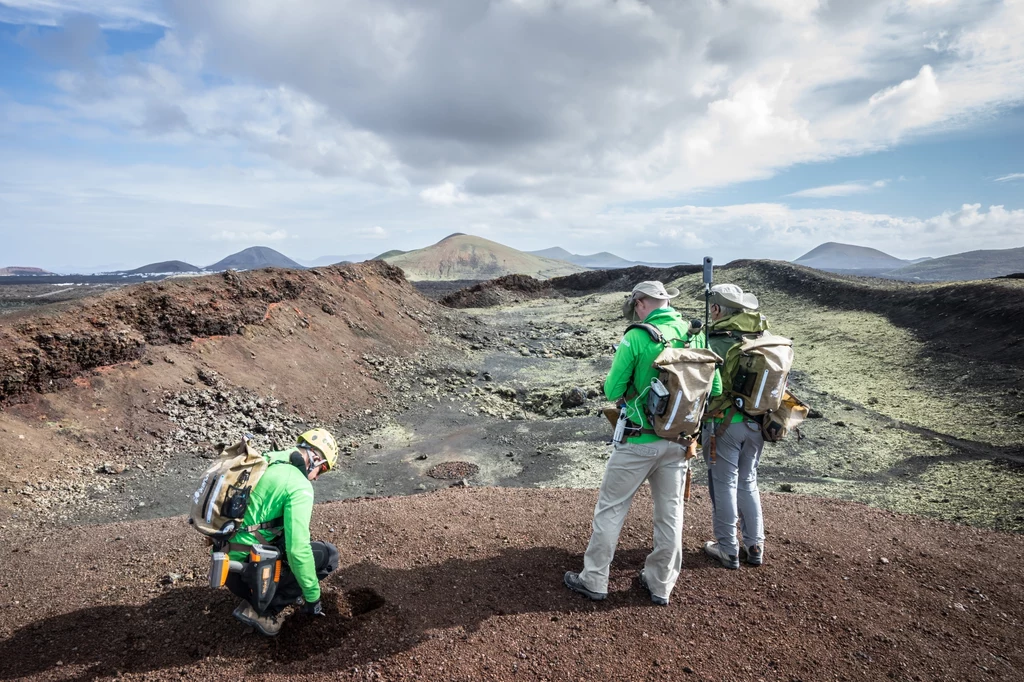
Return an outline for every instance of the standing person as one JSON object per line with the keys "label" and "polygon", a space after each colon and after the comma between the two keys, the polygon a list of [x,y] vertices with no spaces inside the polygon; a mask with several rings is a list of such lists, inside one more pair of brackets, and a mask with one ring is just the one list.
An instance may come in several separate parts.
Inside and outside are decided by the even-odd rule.
{"label": "standing person", "polygon": [[[660,438],[653,431],[643,407],[645,394],[659,371],[651,364],[665,346],[653,341],[644,329],[629,329],[617,348],[604,388],[605,396],[613,402],[625,401],[629,419],[638,426],[624,442],[616,444],[606,467],[593,517],[592,536],[585,554],[583,571],[564,573],[566,587],[596,601],[607,598],[609,571],[621,529],[634,496],[645,480],[649,481],[653,500],[654,546],[638,576],[639,584],[649,593],[653,603],[666,606],[682,565],[683,485],[688,465],[685,444]],[[655,326],[666,340],[681,345],[691,341],[688,324],[668,302],[680,294],[677,288],[666,289],[660,281],[645,281],[635,286],[623,307],[623,315],[631,321],[635,318]],[[703,334],[692,339],[703,348]]]}
{"label": "standing person", "polygon": [[303,612],[322,617],[320,582],[338,567],[338,552],[336,546],[327,542],[311,542],[309,529],[314,499],[312,484],[320,474],[333,468],[337,464],[338,448],[332,434],[320,427],[299,435],[296,447],[285,450],[266,452],[262,455],[270,464],[253,488],[241,527],[258,527],[254,532],[236,532],[228,546],[231,561],[244,561],[252,544],[268,544],[283,547],[285,556],[277,589],[271,602],[261,614],[253,606],[253,590],[238,573],[230,573],[225,584],[243,602],[233,611],[234,618],[268,636],[276,636],[280,631],[285,618],[280,614],[288,605],[301,603]]}
{"label": "standing person", "polygon": [[[757,469],[764,444],[760,424],[733,407],[727,394],[710,401],[708,411],[710,418],[705,424],[702,438],[704,459],[708,467],[709,490],[713,509],[713,528],[716,541],[706,541],[702,550],[726,568],[738,569],[741,560],[752,566],[760,566],[764,560],[764,524],[757,478]],[[719,284],[710,289],[709,347],[724,359],[730,348],[739,343],[743,334],[760,334],[768,329],[768,321],[760,312],[757,297],[734,284]],[[734,385],[735,364],[731,374],[728,366],[722,370],[722,385],[727,388]],[[737,541],[736,528],[739,519],[743,544]]]}

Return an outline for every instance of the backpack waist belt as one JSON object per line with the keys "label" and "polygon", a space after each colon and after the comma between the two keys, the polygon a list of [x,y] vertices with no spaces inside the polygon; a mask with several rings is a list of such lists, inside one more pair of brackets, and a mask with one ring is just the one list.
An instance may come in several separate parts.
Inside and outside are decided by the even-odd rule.
{"label": "backpack waist belt", "polygon": [[[261,523],[243,527],[238,529],[232,537],[240,533],[252,533],[257,537],[261,544],[272,544],[261,531],[266,530],[283,528],[284,522],[283,516],[281,516]],[[231,542],[228,545],[228,551],[232,551],[249,552],[251,545]]]}
{"label": "backpack waist belt", "polygon": [[681,434],[675,438],[666,438],[658,435],[654,429],[647,428],[643,428],[631,420],[627,420],[625,437],[634,437],[640,435],[654,435],[659,437],[660,439],[678,443],[682,445],[687,445],[694,438]]}

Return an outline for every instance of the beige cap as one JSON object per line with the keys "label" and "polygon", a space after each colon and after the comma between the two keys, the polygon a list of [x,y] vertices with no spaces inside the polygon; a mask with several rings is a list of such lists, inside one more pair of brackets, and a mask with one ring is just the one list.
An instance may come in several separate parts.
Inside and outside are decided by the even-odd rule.
{"label": "beige cap", "polygon": [[744,293],[740,287],[734,284],[720,284],[711,287],[711,294],[710,299],[711,303],[737,308],[749,310],[757,310],[759,306],[758,298],[753,293]]}
{"label": "beige cap", "polygon": [[644,296],[657,299],[664,300],[672,299],[678,297],[680,293],[678,289],[674,287],[666,288],[662,282],[658,281],[643,281],[635,286],[632,291],[623,304],[622,311],[624,317],[631,320],[633,318],[636,301],[639,296]]}

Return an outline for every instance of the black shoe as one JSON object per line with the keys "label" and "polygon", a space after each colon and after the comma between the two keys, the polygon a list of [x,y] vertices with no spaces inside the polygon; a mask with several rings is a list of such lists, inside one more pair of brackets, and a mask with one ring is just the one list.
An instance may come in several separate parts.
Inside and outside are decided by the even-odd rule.
{"label": "black shoe", "polygon": [[276,614],[272,616],[267,615],[259,616],[249,603],[244,601],[233,611],[233,616],[242,623],[246,625],[254,628],[262,634],[269,637],[276,636],[280,631],[285,617],[281,614]]}
{"label": "black shoe", "polygon": [[602,593],[594,592],[586,588],[581,581],[578,573],[566,572],[563,579],[564,584],[570,589],[587,597],[592,600],[598,601],[606,599],[608,593]]}
{"label": "black shoe", "polygon": [[646,580],[645,574],[642,569],[638,575],[638,582],[643,589],[649,593],[652,603],[661,606],[666,606],[670,603],[668,599],[654,595],[649,586]]}
{"label": "black shoe", "polygon": [[713,558],[719,561],[722,566],[729,569],[738,569],[740,565],[737,555],[729,555],[725,553],[715,541],[706,541],[703,547],[704,553]]}
{"label": "black shoe", "polygon": [[764,551],[762,545],[755,545],[748,548],[744,546],[740,546],[739,551],[739,560],[751,566],[757,567],[763,565],[764,555]]}

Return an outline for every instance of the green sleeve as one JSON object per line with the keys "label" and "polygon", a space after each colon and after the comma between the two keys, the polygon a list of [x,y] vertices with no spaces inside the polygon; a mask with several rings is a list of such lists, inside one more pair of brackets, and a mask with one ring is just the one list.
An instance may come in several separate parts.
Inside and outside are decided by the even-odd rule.
{"label": "green sleeve", "polygon": [[295,577],[302,590],[303,596],[308,604],[320,600],[320,589],[311,548],[309,527],[311,519],[314,498],[311,484],[304,479],[305,485],[296,485],[289,490],[283,513],[285,536],[285,546],[289,568]]}
{"label": "green sleeve", "polygon": [[617,348],[613,359],[611,368],[604,384],[604,390],[606,398],[611,401],[616,401],[623,397],[627,390],[635,369],[637,361],[637,346],[635,336],[631,342],[630,337],[631,335],[627,333],[622,339]]}
{"label": "green sleeve", "polygon": [[[716,367],[713,378],[710,396],[714,397],[722,395],[723,391],[723,384],[720,369]],[[687,335],[687,340],[691,342],[692,347],[705,349],[708,347],[706,334],[702,332],[694,336]]]}

